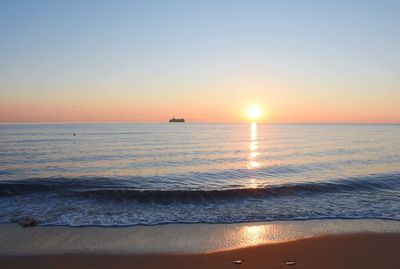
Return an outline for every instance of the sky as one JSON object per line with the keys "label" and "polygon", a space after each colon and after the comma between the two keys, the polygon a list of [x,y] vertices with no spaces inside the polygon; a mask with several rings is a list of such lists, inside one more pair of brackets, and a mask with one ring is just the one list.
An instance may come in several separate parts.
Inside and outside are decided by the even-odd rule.
{"label": "sky", "polygon": [[302,1],[298,0],[264,1],[187,1],[40,1],[0,0],[0,122],[164,122],[173,117],[183,117],[190,121],[221,122],[238,122],[246,120],[244,109],[251,104],[257,104],[263,111],[262,122],[329,123],[400,123],[400,1]]}

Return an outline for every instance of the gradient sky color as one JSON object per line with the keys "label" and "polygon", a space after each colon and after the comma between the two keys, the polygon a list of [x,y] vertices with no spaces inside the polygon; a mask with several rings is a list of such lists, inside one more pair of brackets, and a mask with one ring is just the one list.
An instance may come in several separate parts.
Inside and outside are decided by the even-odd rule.
{"label": "gradient sky color", "polygon": [[265,112],[264,120],[268,122],[321,122],[400,123],[400,1],[159,1],[11,1],[0,1],[0,121],[90,122],[99,121],[166,122],[171,116],[184,117],[190,121],[233,122],[244,120],[244,108],[250,104],[259,104]]}

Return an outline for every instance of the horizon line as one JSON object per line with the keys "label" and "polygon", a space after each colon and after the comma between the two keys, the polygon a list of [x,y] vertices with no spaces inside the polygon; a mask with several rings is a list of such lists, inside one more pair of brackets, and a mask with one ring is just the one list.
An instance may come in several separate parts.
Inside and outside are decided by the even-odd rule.
{"label": "horizon line", "polygon": [[[302,124],[307,125],[305,124],[316,125],[400,125],[400,121],[398,122],[283,122],[253,121],[187,121],[182,124],[193,123],[221,124],[246,124],[250,123],[269,124]],[[113,123],[117,124],[121,123],[142,124],[156,124],[165,123],[169,124],[171,122],[165,121],[0,121],[0,124],[90,124]]]}

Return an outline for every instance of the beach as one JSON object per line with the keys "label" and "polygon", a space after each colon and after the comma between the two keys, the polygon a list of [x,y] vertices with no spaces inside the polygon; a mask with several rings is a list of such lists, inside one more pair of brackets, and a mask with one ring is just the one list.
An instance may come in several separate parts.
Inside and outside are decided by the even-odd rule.
{"label": "beach", "polygon": [[293,268],[316,269],[400,269],[400,83],[398,77],[400,69],[400,1],[59,1],[21,1],[3,0],[0,5],[0,222],[0,269],[164,269]]}
{"label": "beach", "polygon": [[[400,223],[396,221],[370,220],[323,220],[318,221],[272,222],[232,224],[193,224],[128,227],[83,227],[75,228],[58,226],[22,228],[15,224],[0,224],[0,268],[285,268],[289,267],[300,268],[396,268],[400,262]],[[239,259],[241,264],[235,264]]]}

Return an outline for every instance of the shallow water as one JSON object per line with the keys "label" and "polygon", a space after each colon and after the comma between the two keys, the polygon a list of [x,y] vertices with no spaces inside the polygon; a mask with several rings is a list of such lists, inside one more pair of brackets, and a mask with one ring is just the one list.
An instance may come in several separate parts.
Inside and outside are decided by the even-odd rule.
{"label": "shallow water", "polygon": [[400,220],[400,125],[332,125],[270,124],[192,124],[188,123],[162,124],[0,124],[0,222],[9,222],[27,216],[32,216],[40,220],[42,224],[83,225],[124,225],[172,223],[194,223],[198,222],[219,223],[248,221],[335,218],[376,218]]}

